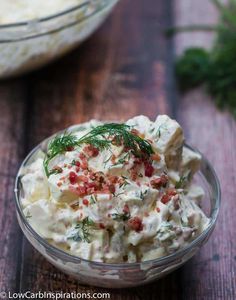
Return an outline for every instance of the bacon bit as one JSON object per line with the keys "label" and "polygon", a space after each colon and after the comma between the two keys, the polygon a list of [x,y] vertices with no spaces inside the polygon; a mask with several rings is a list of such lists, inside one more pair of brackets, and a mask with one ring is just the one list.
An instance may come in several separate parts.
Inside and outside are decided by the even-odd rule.
{"label": "bacon bit", "polygon": [[110,176],[109,179],[110,182],[114,184],[116,184],[117,183],[119,178],[117,177],[119,176]]}
{"label": "bacon bit", "polygon": [[89,205],[89,201],[87,199],[83,199],[83,203],[86,207],[87,206]]}
{"label": "bacon bit", "polygon": [[63,169],[62,168],[58,166],[54,166],[53,169],[54,170],[58,172],[58,173],[62,173],[63,171]]}
{"label": "bacon bit", "polygon": [[77,193],[79,196],[83,196],[87,194],[87,190],[85,186],[78,186],[76,189]]}
{"label": "bacon bit", "polygon": [[84,170],[86,170],[88,167],[88,162],[85,160],[83,160],[81,164],[81,168]]}
{"label": "bacon bit", "polygon": [[80,171],[80,167],[76,167],[76,169],[75,169],[77,173]]}
{"label": "bacon bit", "polygon": [[160,208],[158,207],[157,206],[156,210],[159,214],[160,212]]}
{"label": "bacon bit", "polygon": [[161,159],[160,155],[158,154],[152,154],[151,157],[152,160],[159,162]]}
{"label": "bacon bit", "polygon": [[163,195],[161,199],[161,202],[164,204],[168,203],[171,199],[171,198],[177,194],[177,193],[175,189],[170,189],[166,192],[167,193]]}
{"label": "bacon bit", "polygon": [[177,193],[178,192],[174,189],[170,189],[167,191],[168,195],[173,196],[175,196]]}
{"label": "bacon bit", "polygon": [[63,186],[62,185],[62,182],[58,182],[57,185],[59,187]]}
{"label": "bacon bit", "polygon": [[74,147],[72,146],[67,146],[66,149],[66,151],[73,151],[74,149]]}
{"label": "bacon bit", "polygon": [[80,162],[77,160],[73,162],[74,165],[78,167],[80,167],[81,163],[80,165]]}
{"label": "bacon bit", "polygon": [[103,223],[99,223],[99,227],[102,229],[105,229],[105,225]]}
{"label": "bacon bit", "polygon": [[89,179],[87,179],[89,178],[83,175],[77,175],[77,181],[81,181],[87,183]]}
{"label": "bacon bit", "polygon": [[98,148],[97,148],[92,145],[89,145],[87,146],[83,149],[85,153],[87,153],[90,157],[94,157],[98,156],[99,152]]}
{"label": "bacon bit", "polygon": [[150,164],[152,163],[145,163],[145,176],[150,177],[152,177],[154,171],[154,167]]}
{"label": "bacon bit", "polygon": [[92,172],[89,174],[89,178],[92,180],[96,179],[95,174],[96,173]]}
{"label": "bacon bit", "polygon": [[168,203],[171,199],[171,196],[167,194],[164,194],[161,199],[161,202],[164,204]]}
{"label": "bacon bit", "polygon": [[116,156],[113,154],[111,158],[111,162],[114,164],[116,161]]}
{"label": "bacon bit", "polygon": [[160,178],[157,178],[150,181],[152,182],[150,182],[152,187],[156,189],[158,189],[162,187],[165,187],[167,185],[168,181],[168,177],[165,175],[161,175]]}
{"label": "bacon bit", "polygon": [[69,175],[69,180],[71,184],[75,184],[77,181],[78,177],[76,173],[74,172],[70,172]]}
{"label": "bacon bit", "polygon": [[123,208],[123,212],[126,214],[129,214],[130,212],[130,211],[129,207],[126,203]]}
{"label": "bacon bit", "polygon": [[81,152],[80,154],[79,152],[79,158],[82,160],[86,159],[86,158],[85,154]]}
{"label": "bacon bit", "polygon": [[143,230],[143,226],[142,221],[137,215],[136,217],[134,217],[128,220],[128,226],[133,230],[137,232],[139,232]]}
{"label": "bacon bit", "polygon": [[96,188],[97,186],[98,185],[94,182],[88,182],[87,185],[88,188]]}
{"label": "bacon bit", "polygon": [[110,184],[108,187],[109,191],[113,194],[114,194],[116,189],[114,184]]}

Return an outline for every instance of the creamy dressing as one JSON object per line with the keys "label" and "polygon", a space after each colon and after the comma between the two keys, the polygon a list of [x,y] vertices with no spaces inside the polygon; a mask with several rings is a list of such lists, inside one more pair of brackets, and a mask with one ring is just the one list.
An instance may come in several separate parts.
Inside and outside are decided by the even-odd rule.
{"label": "creamy dressing", "polygon": [[[22,202],[24,213],[34,230],[50,243],[69,253],[88,260],[114,263],[143,261],[157,258],[176,251],[188,244],[202,232],[208,224],[208,219],[198,205],[204,194],[202,188],[191,183],[195,172],[200,168],[201,156],[183,146],[184,138],[182,129],[178,123],[167,116],[163,115],[157,117],[155,122],[150,121],[147,117],[141,116],[134,117],[126,122],[132,133],[149,142],[154,152],[148,157],[139,157],[121,143],[112,143],[108,148],[102,149],[86,144],[69,148],[52,159],[49,164],[50,170],[56,171],[47,178],[43,161],[43,153],[36,157],[34,161],[22,171],[22,180],[24,195]],[[102,123],[94,120],[84,124],[71,127],[72,134],[80,138]],[[108,140],[112,137],[104,136]]]}

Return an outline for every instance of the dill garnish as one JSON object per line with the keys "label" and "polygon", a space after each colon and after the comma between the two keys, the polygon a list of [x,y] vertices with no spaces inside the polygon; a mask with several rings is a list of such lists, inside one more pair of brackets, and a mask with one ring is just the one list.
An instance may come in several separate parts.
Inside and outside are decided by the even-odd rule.
{"label": "dill garnish", "polygon": [[130,185],[130,184],[127,180],[129,179],[125,176],[121,176],[123,179],[123,181],[119,186],[120,189],[122,186],[124,187],[128,185]]}
{"label": "dill garnish", "polygon": [[97,201],[96,195],[91,195],[90,198],[90,202],[91,204],[95,204]]}
{"label": "dill garnish", "polygon": [[58,173],[58,170],[56,169],[48,170],[48,166],[50,161],[51,160],[59,154],[64,152],[69,148],[73,147],[77,145],[77,137],[71,134],[72,133],[67,133],[65,132],[64,134],[60,136],[56,136],[49,144],[48,146],[48,150],[44,160],[44,167],[47,177],[48,177],[52,174]]}
{"label": "dill garnish", "polygon": [[53,170],[49,170],[49,162],[56,156],[64,152],[68,149],[79,146],[83,144],[89,144],[101,150],[108,148],[113,144],[118,145],[123,144],[126,149],[131,151],[134,155],[138,157],[143,156],[149,156],[154,153],[151,144],[147,141],[136,135],[131,132],[132,128],[131,126],[125,124],[111,123],[107,123],[109,124],[100,125],[91,129],[92,130],[80,138],[78,138],[74,135],[70,133],[64,133],[63,135],[55,137],[49,144],[48,149],[46,156],[44,160],[44,167],[47,177],[57,172],[58,171]]}
{"label": "dill garnish", "polygon": [[215,31],[216,37],[214,45],[209,51],[202,48],[195,48],[197,47],[188,48],[177,61],[176,66],[176,74],[179,88],[183,91],[186,91],[203,84],[206,88],[206,90],[213,98],[219,108],[227,108],[234,116],[236,118],[236,38],[236,0],[226,1],[225,5],[222,0],[212,0],[213,3],[219,11],[220,16],[218,24],[212,26],[202,25],[196,25],[189,27],[176,28],[173,32],[196,30],[207,29]]}
{"label": "dill garnish", "polygon": [[176,182],[175,187],[177,189],[179,189],[183,187],[188,177],[186,176],[181,176],[178,182]]}
{"label": "dill garnish", "polygon": [[93,226],[94,224],[94,222],[88,217],[87,217],[80,222],[76,224],[75,229],[78,231],[71,236],[67,238],[69,239],[72,239],[74,241],[84,241],[89,243],[90,242],[90,238],[89,227]]}
{"label": "dill garnish", "polygon": [[130,217],[130,213],[120,213],[122,214],[118,213],[115,213],[111,214],[112,219],[116,221],[127,221]]}

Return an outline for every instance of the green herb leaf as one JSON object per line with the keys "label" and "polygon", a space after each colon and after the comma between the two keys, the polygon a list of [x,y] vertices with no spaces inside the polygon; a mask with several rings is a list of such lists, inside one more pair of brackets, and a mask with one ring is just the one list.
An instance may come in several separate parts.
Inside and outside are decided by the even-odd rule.
{"label": "green herb leaf", "polygon": [[60,136],[55,137],[49,144],[48,149],[46,156],[44,160],[44,167],[46,174],[48,177],[56,172],[53,170],[49,170],[49,162],[56,156],[66,151],[72,147],[77,147],[83,144],[88,144],[92,145],[100,150],[108,148],[113,144],[123,144],[125,148],[130,149],[132,153],[136,156],[144,156],[142,155],[150,156],[153,152],[154,154],[151,144],[147,141],[136,135],[131,132],[132,127],[125,124],[111,123],[95,127],[88,133],[78,139],[75,135],[66,133]]}
{"label": "green herb leaf", "polygon": [[118,221],[126,221],[130,218],[130,214],[128,213],[120,213],[122,214],[116,213],[112,213],[114,214],[111,214],[113,220]]}
{"label": "green herb leaf", "polygon": [[84,241],[88,243],[90,243],[91,242],[90,237],[89,228],[94,225],[94,222],[88,217],[87,217],[80,222],[76,224],[75,229],[78,231],[71,236],[67,238],[70,239],[71,239],[78,242],[79,241]]}

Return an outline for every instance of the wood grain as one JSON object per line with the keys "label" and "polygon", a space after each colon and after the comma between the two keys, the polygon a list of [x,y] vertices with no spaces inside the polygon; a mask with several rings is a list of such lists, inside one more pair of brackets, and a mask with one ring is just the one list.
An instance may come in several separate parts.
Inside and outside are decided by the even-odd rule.
{"label": "wood grain", "polygon": [[[189,94],[177,98],[173,77],[174,50],[180,54],[185,47],[193,43],[210,46],[213,38],[207,34],[182,34],[175,39],[175,50],[173,41],[164,38],[164,29],[173,25],[173,18],[178,25],[202,21],[213,23],[217,17],[215,9],[205,0],[177,0],[173,1],[155,0],[122,0],[104,25],[86,42],[77,49],[62,59],[47,67],[16,80],[0,83],[0,175],[1,179],[0,214],[0,229],[3,234],[0,241],[0,291],[22,292],[28,290],[35,291],[45,291],[110,292],[112,299],[138,300],[145,299],[161,300],[192,299],[236,299],[235,276],[236,250],[234,240],[236,232],[235,210],[236,160],[236,123],[229,114],[219,112],[201,88]],[[188,140],[200,148],[214,165],[221,181],[223,196],[222,210],[216,230],[206,246],[190,261],[183,267],[161,280],[143,287],[123,290],[113,290],[84,286],[59,271],[50,264],[23,238],[15,217],[13,201],[13,191],[14,177],[20,162],[26,153],[38,143],[51,134],[72,124],[79,123],[94,118],[109,120],[119,120],[126,119],[138,114],[144,114],[153,119],[159,113],[167,113],[178,118],[183,126]]]}
{"label": "wood grain", "polygon": [[[185,95],[179,95],[179,103],[177,117],[184,129],[188,141],[199,148],[206,156],[215,168],[220,180],[222,191],[222,202],[221,211],[215,231],[205,247],[190,261],[182,268],[180,273],[182,288],[183,299],[236,299],[236,283],[235,279],[236,263],[236,244],[234,241],[236,234],[236,221],[235,217],[236,209],[235,201],[236,171],[236,124],[235,120],[229,113],[219,111],[215,106],[213,100],[208,97],[204,89],[199,88]],[[200,0],[197,2],[193,0],[175,0],[175,18],[177,26],[203,23],[208,24],[213,24],[217,22],[218,16],[217,11],[210,1]],[[214,40],[214,35],[210,33],[196,32],[198,33],[182,33],[175,38],[176,51],[179,55],[189,46],[203,46],[209,48]]]}
{"label": "wood grain", "polygon": [[19,246],[22,239],[22,235],[16,220],[14,203],[13,199],[14,181],[16,172],[20,162],[25,154],[24,136],[23,132],[24,128],[25,106],[23,99],[24,99],[25,90],[20,81],[19,82],[5,83],[0,83],[0,167],[0,188],[1,192],[0,197],[0,230],[1,234],[0,245],[0,291],[14,290],[17,289],[17,280],[20,270],[19,263],[21,259],[21,250]]}

